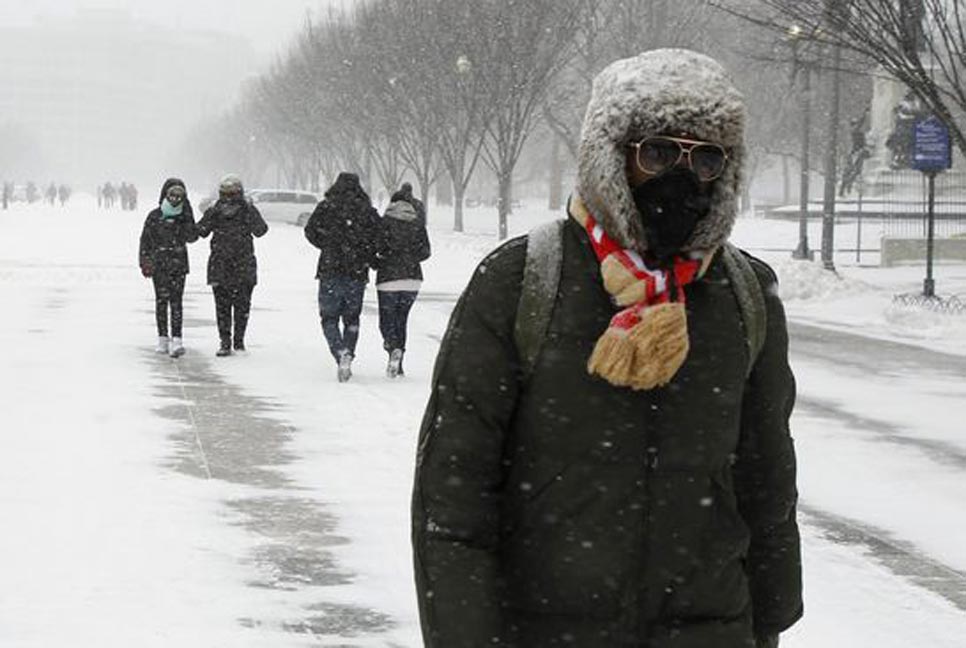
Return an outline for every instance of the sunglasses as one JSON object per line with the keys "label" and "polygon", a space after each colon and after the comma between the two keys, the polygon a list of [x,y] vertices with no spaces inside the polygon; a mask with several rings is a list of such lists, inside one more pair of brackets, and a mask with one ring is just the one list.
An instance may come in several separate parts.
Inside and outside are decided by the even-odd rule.
{"label": "sunglasses", "polygon": [[725,169],[729,157],[724,147],[710,142],[665,136],[652,136],[637,142],[630,143],[629,146],[636,149],[636,164],[641,171],[649,175],[660,175],[672,169],[679,164],[683,157],[687,158],[689,168],[704,182],[712,181],[721,176]]}

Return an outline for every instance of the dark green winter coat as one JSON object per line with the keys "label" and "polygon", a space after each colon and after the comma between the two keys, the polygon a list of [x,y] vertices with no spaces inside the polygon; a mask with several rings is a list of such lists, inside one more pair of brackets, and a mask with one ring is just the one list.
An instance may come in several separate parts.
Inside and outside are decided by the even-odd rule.
{"label": "dark green winter coat", "polygon": [[720,259],[713,261],[706,276],[686,287],[690,345],[689,357],[669,386],[647,392],[615,387],[587,373],[586,360],[615,311],[601,283],[598,263],[583,230],[571,220],[566,227],[563,267],[556,306],[534,375],[523,381],[513,334],[525,258],[526,239],[512,240],[483,261],[457,306],[439,354],[431,396],[421,431],[413,504],[413,535],[418,595],[425,643],[434,648],[489,647],[540,648],[546,646],[684,648],[754,648],[753,636],[777,634],[802,615],[799,538],[795,518],[795,458],[788,423],[796,388],[788,365],[786,324],[771,270],[757,260],[754,265],[767,297],[767,338],[750,376],[740,312]]}

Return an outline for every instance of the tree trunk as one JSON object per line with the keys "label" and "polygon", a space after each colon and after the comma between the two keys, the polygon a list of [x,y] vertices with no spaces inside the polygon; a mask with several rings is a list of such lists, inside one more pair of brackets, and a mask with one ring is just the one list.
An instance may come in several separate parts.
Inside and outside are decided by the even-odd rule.
{"label": "tree trunk", "polygon": [[444,176],[436,185],[436,199],[438,204],[443,205],[453,205],[453,183],[448,176]]}
{"label": "tree trunk", "polygon": [[512,190],[512,171],[505,171],[500,173],[499,177],[498,224],[498,237],[501,241],[508,238],[508,217],[511,212]]}
{"label": "tree trunk", "polygon": [[453,182],[454,198],[454,232],[464,232],[464,219],[463,214],[465,195],[465,189],[460,182]]}
{"label": "tree trunk", "polygon": [[417,183],[420,189],[420,198],[423,202],[428,216],[430,210],[429,201],[429,197],[432,186],[432,181],[429,171],[417,171]]}
{"label": "tree trunk", "polygon": [[560,138],[554,134],[552,138],[550,166],[549,189],[549,209],[556,212],[562,208],[563,198],[563,173],[560,146]]}
{"label": "tree trunk", "polygon": [[790,174],[789,170],[788,155],[781,155],[782,169],[782,201],[783,205],[789,204],[791,200],[790,185]]}

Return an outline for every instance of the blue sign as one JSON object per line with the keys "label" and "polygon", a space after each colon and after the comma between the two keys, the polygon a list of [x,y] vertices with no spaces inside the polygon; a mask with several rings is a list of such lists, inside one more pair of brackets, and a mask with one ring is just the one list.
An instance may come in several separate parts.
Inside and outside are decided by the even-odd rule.
{"label": "blue sign", "polygon": [[952,167],[952,159],[951,140],[948,128],[942,120],[935,116],[916,118],[914,129],[912,168],[924,172],[935,172],[947,170]]}

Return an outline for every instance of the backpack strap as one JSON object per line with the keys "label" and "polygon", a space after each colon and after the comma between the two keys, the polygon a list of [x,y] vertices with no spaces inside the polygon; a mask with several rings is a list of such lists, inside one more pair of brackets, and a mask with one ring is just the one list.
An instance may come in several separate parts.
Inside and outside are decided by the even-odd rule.
{"label": "backpack strap", "polygon": [[535,227],[528,236],[522,288],[514,326],[514,338],[525,378],[529,378],[535,368],[542,344],[548,332],[557,296],[563,259],[563,239],[565,220],[557,220]]}
{"label": "backpack strap", "polygon": [[722,260],[738,305],[745,334],[748,354],[748,364],[746,375],[750,375],[764,344],[767,324],[766,315],[766,306],[761,285],[755,271],[746,255],[731,243],[725,243],[722,252]]}

